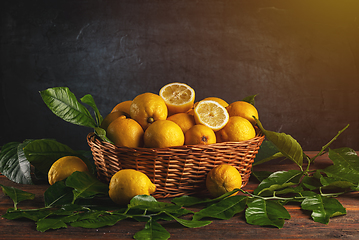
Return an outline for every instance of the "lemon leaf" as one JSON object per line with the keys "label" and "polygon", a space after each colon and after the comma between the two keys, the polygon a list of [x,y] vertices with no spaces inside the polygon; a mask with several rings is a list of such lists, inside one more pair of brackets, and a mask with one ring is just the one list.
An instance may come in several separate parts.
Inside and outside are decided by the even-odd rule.
{"label": "lemon leaf", "polygon": [[198,212],[194,213],[193,220],[199,220],[205,217],[208,217],[220,219],[230,219],[236,214],[245,210],[246,204],[247,196],[242,196],[238,195],[236,196],[229,197],[217,203],[213,204],[208,207],[203,209]]}
{"label": "lemon leaf", "polygon": [[344,215],[346,214],[346,210],[338,200],[334,198],[324,197],[326,196],[321,196],[320,194],[316,194],[316,195],[307,196],[301,203],[301,207],[303,210],[307,210],[312,211],[312,215],[311,213],[312,218],[315,222],[319,222],[324,224],[328,224],[330,218],[335,216]]}
{"label": "lemon leaf", "polygon": [[27,200],[33,200],[35,196],[36,195],[31,193],[12,187],[5,186],[1,184],[0,185],[4,194],[8,196],[13,200],[14,204],[14,208],[16,211],[17,207],[17,204],[22,201]]}
{"label": "lemon leaf", "polygon": [[333,161],[333,165],[328,167],[323,170],[328,176],[332,177],[353,183],[356,185],[359,183],[359,157],[353,149],[347,148],[340,148],[335,150],[329,149],[328,157]]}
{"label": "lemon leaf", "polygon": [[277,202],[272,200],[267,200],[259,198],[254,199],[247,202],[247,208],[245,212],[246,222],[253,225],[266,226],[274,226],[278,228],[282,228],[284,224],[284,219],[290,219],[291,217],[287,210],[283,206]]}
{"label": "lemon leaf", "polygon": [[279,133],[271,131],[265,130],[259,120],[255,118],[255,120],[258,126],[268,140],[272,142],[283,155],[285,157],[289,159],[295,163],[302,169],[303,161],[303,151],[301,145],[291,136],[284,133]]}
{"label": "lemon leaf", "polygon": [[100,126],[103,120],[103,118],[99,111],[95,102],[92,96],[93,95],[87,94],[79,100],[83,101],[81,102],[88,104],[94,111],[96,119],[97,125]]}
{"label": "lemon leaf", "polygon": [[[74,94],[66,87],[53,87],[55,88],[50,88],[40,92],[42,98],[45,103],[48,107],[55,115],[68,122],[78,125],[93,128],[98,127],[95,121],[89,112],[86,107],[79,103]],[[88,99],[85,98],[86,103],[89,103]]]}
{"label": "lemon leaf", "polygon": [[152,239],[165,240],[170,238],[170,233],[161,225],[155,221],[151,218],[150,218],[148,222],[146,224],[144,229],[136,233],[133,237],[135,239]]}

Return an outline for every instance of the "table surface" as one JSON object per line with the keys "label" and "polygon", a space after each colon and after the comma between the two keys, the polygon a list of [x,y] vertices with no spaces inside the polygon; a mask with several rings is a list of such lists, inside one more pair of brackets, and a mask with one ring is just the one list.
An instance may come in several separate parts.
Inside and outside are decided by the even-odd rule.
{"label": "table surface", "polygon": [[[339,238],[348,239],[359,239],[359,192],[351,192],[337,198],[347,210],[347,215],[331,218],[328,225],[315,222],[310,218],[310,212],[303,211],[298,204],[289,204],[285,206],[291,216],[291,220],[286,220],[283,228],[279,229],[272,227],[264,227],[247,224],[243,213],[238,214],[228,220],[213,220],[213,223],[207,226],[199,228],[186,228],[174,221],[161,223],[171,235],[171,239],[289,239],[335,239]],[[9,220],[2,218],[0,220],[0,239],[21,239],[26,238],[43,239],[47,238],[66,239],[95,239],[99,238],[108,239],[133,239],[133,235],[144,228],[145,223],[128,220],[123,220],[110,227],[104,227],[96,229],[88,229],[71,227],[55,230],[50,230],[43,233],[36,231],[36,226],[34,222],[29,220]],[[44,207],[43,194],[49,185],[29,185],[17,184],[10,181],[5,177],[0,175],[0,184],[15,187],[35,194],[35,200],[24,201],[19,203],[18,207],[24,209]],[[256,171],[264,170],[269,171],[289,170],[296,169],[296,165],[288,160],[279,162],[275,160],[271,162],[254,167]],[[13,207],[13,201],[0,190],[0,215],[4,214],[8,208]],[[325,155],[316,159],[316,163],[312,165],[312,169],[322,169],[332,164],[331,160]],[[252,191],[258,184],[257,180],[250,179],[249,183],[243,188],[248,191]],[[314,156],[315,152],[306,152],[307,155]]]}

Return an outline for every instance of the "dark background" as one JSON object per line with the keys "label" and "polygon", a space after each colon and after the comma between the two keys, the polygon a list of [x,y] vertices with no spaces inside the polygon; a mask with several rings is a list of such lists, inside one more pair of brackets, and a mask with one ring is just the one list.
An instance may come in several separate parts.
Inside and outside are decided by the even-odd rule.
{"label": "dark background", "polygon": [[290,134],[307,150],[318,150],[349,123],[349,127],[331,147],[359,148],[359,1],[339,0],[296,0],[258,0],[254,1],[240,0],[217,1],[213,0],[196,1],[192,0],[124,0],[120,1],[100,0],[57,0],[6,0],[0,2],[1,24],[1,62],[0,107],[1,121],[0,146],[11,141],[22,141],[26,139],[54,138],[76,150],[87,149],[86,136],[92,129],[73,125],[58,118],[43,103],[38,91],[57,86],[68,86],[78,99],[88,93],[93,96],[101,112],[104,116],[119,102],[133,99],[136,95],[146,92],[158,93],[159,89],[168,82],[186,82],[196,90],[196,100],[211,96],[221,97],[229,103],[257,93],[256,106],[260,114],[260,119],[266,129]]}

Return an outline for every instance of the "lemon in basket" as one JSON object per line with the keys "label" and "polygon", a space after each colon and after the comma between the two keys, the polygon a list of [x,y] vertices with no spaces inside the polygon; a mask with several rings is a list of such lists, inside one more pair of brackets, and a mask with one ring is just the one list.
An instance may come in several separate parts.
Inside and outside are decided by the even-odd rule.
{"label": "lemon in basket", "polygon": [[100,126],[102,128],[105,130],[107,130],[107,128],[110,124],[111,123],[115,120],[120,117],[126,118],[125,114],[121,111],[114,111],[116,112],[112,112],[107,115],[106,116],[103,120]]}
{"label": "lemon in basket", "polygon": [[171,83],[167,84],[160,89],[159,94],[164,100],[168,108],[170,116],[171,115],[177,113],[183,113],[187,111],[192,108],[195,98],[195,92],[191,87],[186,84],[182,83],[174,82],[175,83]]}
{"label": "lemon in basket", "polygon": [[255,120],[253,117],[253,116],[258,119],[259,119],[258,112],[256,108],[251,104],[247,102],[243,101],[237,101],[232,103],[226,108],[229,114],[229,116],[239,116],[244,118],[251,122],[253,124],[255,124]]}
{"label": "lemon in basket", "polygon": [[130,117],[138,122],[142,127],[145,130],[154,122],[158,120],[166,120],[168,115],[167,107],[165,102],[159,95],[152,93],[146,92],[135,97],[132,101],[130,108]]}
{"label": "lemon in basket", "polygon": [[182,129],[175,123],[169,120],[159,120],[150,125],[146,130],[144,134],[144,143],[145,147],[152,148],[164,148],[176,146],[180,146],[184,144],[184,135]]}
{"label": "lemon in basket", "polygon": [[156,189],[156,187],[150,180],[147,175],[139,171],[132,169],[123,169],[114,174],[111,179],[109,185],[109,195],[113,202],[121,205],[128,204],[133,197],[137,195],[150,195],[154,193]]}
{"label": "lemon in basket", "polygon": [[229,115],[225,107],[224,107],[219,103],[215,101],[211,100],[203,100],[199,102],[198,103],[194,109],[194,116],[196,123],[197,124],[201,124],[205,125],[215,131],[217,131],[223,128],[227,123],[229,119]]}
{"label": "lemon in basket", "polygon": [[79,157],[73,156],[66,156],[59,159],[53,163],[48,172],[48,180],[50,185],[53,185],[55,182],[60,181],[66,178],[76,171],[84,172],[88,172],[89,171],[87,166]]}
{"label": "lemon in basket", "polygon": [[112,109],[111,113],[114,112],[118,112],[116,111],[123,112],[128,118],[130,115],[130,107],[132,103],[132,100],[126,100],[128,101],[124,101],[119,103]]}
{"label": "lemon in basket", "polygon": [[232,116],[234,117],[230,117],[228,122],[225,127],[216,133],[218,139],[216,140],[219,142],[237,142],[249,140],[255,137],[256,133],[254,128],[252,124],[246,119],[238,116]]}
{"label": "lemon in basket", "polygon": [[108,139],[112,141],[115,145],[122,147],[131,147],[129,148],[142,147],[143,145],[143,138],[144,132],[140,124],[138,123],[134,120],[130,118],[126,118],[125,116],[122,116],[111,122],[107,129],[106,136],[107,134]]}
{"label": "lemon in basket", "polygon": [[213,197],[218,197],[237,188],[240,189],[242,185],[242,179],[240,174],[238,170],[234,167],[230,165],[226,164],[222,164],[212,169],[207,175],[206,182],[206,186],[208,190]]}
{"label": "lemon in basket", "polygon": [[212,144],[216,143],[216,136],[213,130],[207,126],[198,124],[199,125],[195,125],[191,128],[185,133],[185,145],[197,145],[195,144],[204,145]]}
{"label": "lemon in basket", "polygon": [[191,115],[187,113],[179,113],[172,115],[166,119],[174,122],[182,128],[183,133],[187,132],[189,129],[195,125],[195,121],[193,115]]}

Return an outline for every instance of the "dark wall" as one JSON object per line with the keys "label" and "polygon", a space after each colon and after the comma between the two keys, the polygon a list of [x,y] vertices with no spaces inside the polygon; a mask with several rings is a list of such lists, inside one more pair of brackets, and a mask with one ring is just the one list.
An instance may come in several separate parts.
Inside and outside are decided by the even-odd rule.
{"label": "dark wall", "polygon": [[216,96],[232,102],[257,93],[256,104],[260,114],[260,119],[266,129],[290,134],[307,150],[318,150],[349,123],[349,127],[334,144],[333,147],[349,147],[359,150],[359,1],[353,0],[297,0],[258,0],[254,1],[240,0],[221,1],[217,0],[196,1],[190,0],[125,0],[119,1],[101,0],[63,1],[47,0],[7,0],[0,3],[1,19],[1,93],[0,106],[1,122],[0,145],[10,141],[22,141],[28,138],[54,138],[76,149],[87,149],[86,136],[90,129],[73,125],[56,117],[43,103],[38,91],[57,86],[67,86],[79,98],[89,93],[93,96],[102,114],[106,115],[118,102],[132,99],[137,95],[147,91],[157,93],[164,84],[176,81],[188,83],[196,90],[197,100],[210,96]]}

